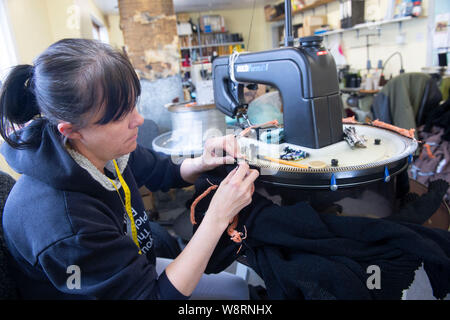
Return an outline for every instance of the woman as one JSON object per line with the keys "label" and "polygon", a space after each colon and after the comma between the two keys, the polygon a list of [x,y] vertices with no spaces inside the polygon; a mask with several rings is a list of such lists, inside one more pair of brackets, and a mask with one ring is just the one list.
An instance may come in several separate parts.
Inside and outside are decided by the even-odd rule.
{"label": "woman", "polygon": [[[6,242],[13,259],[12,266],[23,298],[92,299],[180,299],[197,296],[194,290],[200,280],[210,292],[230,289],[213,277],[212,281],[202,276],[211,255],[221,235],[234,215],[251,202],[253,183],[259,174],[244,164],[238,166],[219,187],[199,228],[180,255],[170,263],[160,275],[156,272],[153,240],[149,223],[138,189],[143,184],[153,191],[185,186],[193,183],[200,174],[237,157],[236,142],[233,135],[206,141],[204,156],[185,160],[177,166],[169,158],[138,146],[136,142],[138,127],[144,122],[135,107],[140,91],[140,83],[130,63],[124,56],[101,43],[82,39],[65,39],[54,44],[36,59],[34,66],[22,65],[14,68],[3,85],[0,98],[1,117],[1,134],[5,141],[2,152],[11,167],[22,175],[9,195],[4,211],[3,224]],[[23,129],[8,134],[11,127],[32,121]],[[218,157],[217,148],[229,153],[226,157]],[[234,298],[246,298],[244,293]]]}

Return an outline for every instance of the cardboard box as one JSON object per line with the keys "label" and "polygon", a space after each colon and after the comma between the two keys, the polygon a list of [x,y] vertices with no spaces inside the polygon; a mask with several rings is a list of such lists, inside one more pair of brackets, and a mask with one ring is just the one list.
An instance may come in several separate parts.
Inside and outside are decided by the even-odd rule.
{"label": "cardboard box", "polygon": [[151,192],[144,186],[139,189],[144,205],[144,209],[147,211],[151,211],[155,210],[155,203],[154,198],[152,192]]}
{"label": "cardboard box", "polygon": [[177,22],[189,22],[190,17],[189,13],[178,13],[176,16]]}
{"label": "cardboard box", "polygon": [[327,17],[326,15],[323,15],[319,16],[305,16],[303,20],[303,26],[312,26],[310,27],[321,26],[327,24]]}
{"label": "cardboard box", "polygon": [[267,5],[264,7],[265,17],[266,21],[270,21],[274,18],[276,17],[276,9],[271,5]]}
{"label": "cardboard box", "polygon": [[298,37],[304,37],[314,35],[315,30],[316,30],[327,24],[327,16],[323,15],[325,16],[308,16],[304,17],[303,23],[303,27],[298,30]]}
{"label": "cardboard box", "polygon": [[315,3],[319,1],[317,0],[305,0],[303,1],[305,6],[309,6],[314,4]]}

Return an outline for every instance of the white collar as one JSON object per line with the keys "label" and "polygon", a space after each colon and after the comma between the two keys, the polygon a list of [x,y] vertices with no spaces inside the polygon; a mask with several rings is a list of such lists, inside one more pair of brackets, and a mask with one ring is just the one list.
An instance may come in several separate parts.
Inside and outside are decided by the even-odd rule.
{"label": "white collar", "polygon": [[[115,191],[114,185],[112,184],[110,179],[93,165],[90,160],[81,154],[69,147],[66,147],[66,149],[75,162],[79,165],[89,173],[93,179],[100,183],[103,187],[109,191]],[[129,154],[119,157],[116,161],[120,171],[122,174],[126,167],[129,159]],[[116,172],[113,161],[109,161],[105,166],[105,168],[114,173]],[[120,181],[117,178],[112,180],[119,190],[121,186]]]}

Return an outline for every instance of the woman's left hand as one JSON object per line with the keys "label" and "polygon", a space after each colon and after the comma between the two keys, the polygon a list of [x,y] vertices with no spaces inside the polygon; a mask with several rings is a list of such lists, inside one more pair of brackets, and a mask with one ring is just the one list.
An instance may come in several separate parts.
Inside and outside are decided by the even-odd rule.
{"label": "woman's left hand", "polygon": [[226,136],[218,137],[209,139],[205,142],[203,154],[199,157],[191,159],[186,159],[181,163],[180,173],[183,180],[189,183],[195,183],[196,180],[203,172],[208,171],[225,164],[234,164],[236,159],[243,158],[239,151],[239,145],[234,135],[228,135]]}
{"label": "woman's left hand", "polygon": [[208,139],[205,143],[202,158],[202,171],[208,171],[225,164],[231,164],[235,163],[235,159],[243,158],[243,157],[239,150],[240,150],[237,140],[234,135],[229,135],[225,136]]}

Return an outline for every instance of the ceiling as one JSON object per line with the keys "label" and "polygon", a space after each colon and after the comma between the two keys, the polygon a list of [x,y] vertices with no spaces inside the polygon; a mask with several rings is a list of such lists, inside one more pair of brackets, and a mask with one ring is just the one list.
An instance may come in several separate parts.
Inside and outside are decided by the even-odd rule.
{"label": "ceiling", "polygon": [[[175,12],[199,12],[213,10],[239,9],[244,8],[252,8],[254,4],[257,6],[263,6],[267,4],[271,4],[275,3],[282,2],[282,0],[173,0]],[[106,14],[118,14],[118,0],[93,0],[101,11]]]}

